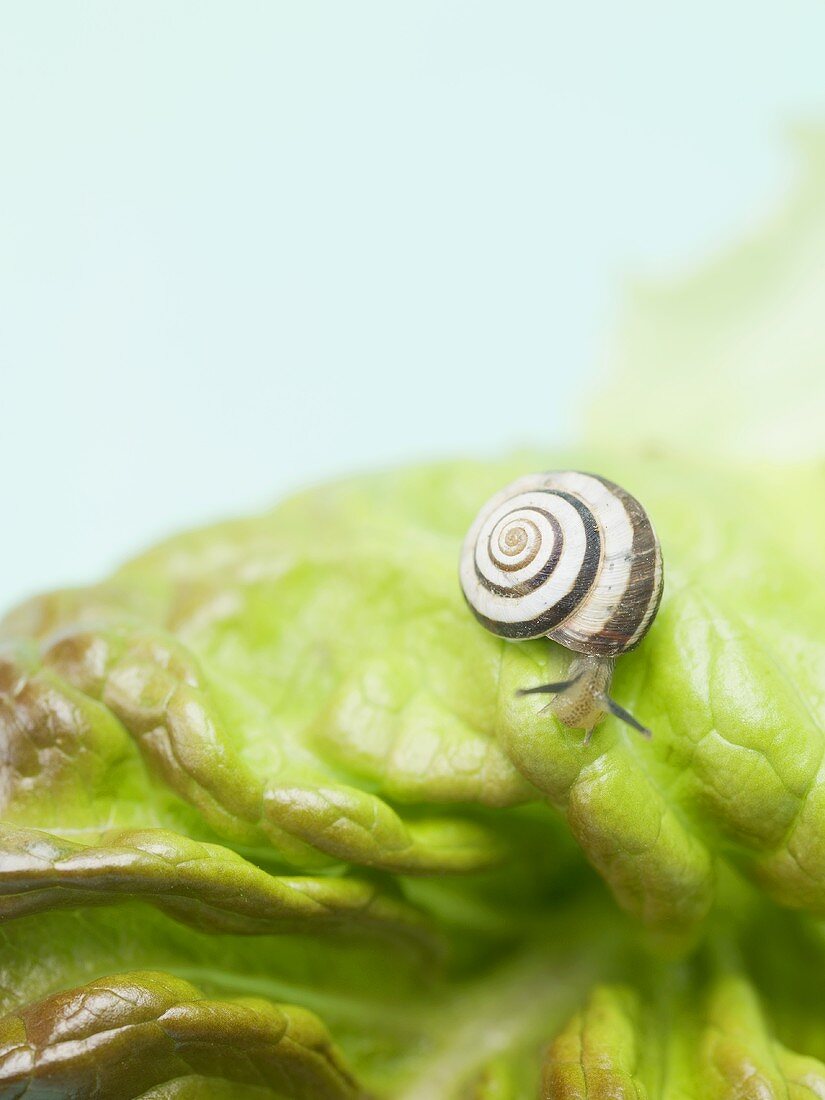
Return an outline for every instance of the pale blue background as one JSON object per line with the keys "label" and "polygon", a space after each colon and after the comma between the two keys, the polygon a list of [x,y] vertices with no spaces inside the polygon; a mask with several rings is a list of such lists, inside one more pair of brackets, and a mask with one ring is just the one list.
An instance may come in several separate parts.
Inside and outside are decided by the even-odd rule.
{"label": "pale blue background", "polygon": [[0,6],[0,323],[2,516],[0,601],[4,605],[38,588],[92,579],[135,550],[179,526],[259,506],[308,481],[364,467],[444,454],[490,451],[528,440],[550,443],[569,434],[617,312],[623,276],[673,272],[693,265],[777,203],[792,168],[782,136],[786,124],[823,116],[825,9],[819,0],[580,3],[360,2],[220,3],[5,0]]}

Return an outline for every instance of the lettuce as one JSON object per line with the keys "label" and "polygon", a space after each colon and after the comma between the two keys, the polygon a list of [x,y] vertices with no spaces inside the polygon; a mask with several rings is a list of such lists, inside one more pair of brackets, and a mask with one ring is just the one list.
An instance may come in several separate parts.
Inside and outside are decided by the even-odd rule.
{"label": "lettuce", "polygon": [[[817,330],[797,353],[787,335],[787,301],[804,303],[825,208],[807,183],[781,223],[681,291],[638,296],[615,375],[580,447],[368,475],[305,492],[267,514],[181,535],[134,560],[99,585],[31,599],[4,619],[0,655],[0,799],[0,1096],[131,1098],[397,1098],[401,1100],[503,1100],[530,1097],[812,1097],[825,1095],[825,1016],[819,984],[825,967],[825,593],[820,583],[825,469],[791,429],[760,434],[761,400],[730,405],[753,340],[781,349],[791,383],[780,410],[790,426],[809,422],[815,395],[800,396]],[[629,486],[654,516],[666,556],[666,595],[650,637],[616,666],[615,695],[655,731],[650,743],[608,718],[588,745],[515,689],[562,676],[570,655],[546,641],[510,644],[487,634],[465,610],[456,577],[458,545],[480,502],[526,468],[592,467]],[[810,138],[809,176],[822,175],[824,145]],[[669,349],[680,370],[656,374]]]}

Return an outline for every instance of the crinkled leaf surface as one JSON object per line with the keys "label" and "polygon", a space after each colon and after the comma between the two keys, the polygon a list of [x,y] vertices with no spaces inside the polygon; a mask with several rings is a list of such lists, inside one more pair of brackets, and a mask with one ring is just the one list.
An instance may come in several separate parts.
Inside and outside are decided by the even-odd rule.
{"label": "crinkled leaf surface", "polygon": [[79,989],[62,992],[5,1017],[0,1025],[0,1076],[7,1095],[42,1094],[124,1098],[144,1095],[150,1087],[181,1077],[197,1076],[244,1085],[262,1086],[270,1095],[284,1093],[309,1100],[320,1095],[349,1100],[361,1092],[341,1063],[326,1032],[313,1015],[298,1007],[278,1006],[257,998],[207,999],[188,982],[157,973],[136,972],[91,982]]}
{"label": "crinkled leaf surface", "polygon": [[[529,1097],[804,1097],[825,1095],[825,1024],[820,994],[825,904],[825,591],[821,585],[825,470],[821,463],[768,464],[755,446],[732,458],[692,457],[677,417],[673,448],[657,433],[665,415],[655,401],[657,430],[601,427],[593,443],[564,453],[544,451],[362,477],[309,491],[263,515],[181,535],[139,558],[96,587],[45,595],[8,614],[0,651],[0,921],[0,1096],[395,1098],[399,1100],[514,1100]],[[651,742],[608,719],[588,746],[515,689],[562,677],[570,655],[546,641],[512,644],[486,634],[464,607],[457,581],[457,553],[468,523],[487,496],[523,471],[551,467],[595,469],[627,486],[650,509],[664,548],[667,582],[660,614],[643,646],[619,660],[612,693],[655,731]],[[800,222],[822,227],[811,197],[773,244],[794,272],[803,271]],[[755,286],[733,262],[727,306],[745,326]],[[726,361],[718,311],[707,310],[716,373]],[[694,344],[701,349],[699,304],[684,313]],[[719,301],[719,272],[708,278],[707,299]],[[636,382],[651,377],[643,354]]]}

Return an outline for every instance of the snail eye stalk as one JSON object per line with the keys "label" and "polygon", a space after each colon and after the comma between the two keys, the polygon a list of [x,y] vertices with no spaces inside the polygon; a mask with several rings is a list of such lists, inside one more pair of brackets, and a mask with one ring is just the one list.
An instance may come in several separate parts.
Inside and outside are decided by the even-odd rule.
{"label": "snail eye stalk", "polygon": [[515,693],[519,696],[523,696],[535,694],[553,694],[560,693],[570,688],[578,681],[579,677],[574,677],[573,679],[545,684],[523,689],[518,689]]}
{"label": "snail eye stalk", "polygon": [[638,732],[643,736],[648,739],[652,738],[652,731],[643,725],[631,714],[614,700],[605,694],[601,699],[606,710],[611,714]]}

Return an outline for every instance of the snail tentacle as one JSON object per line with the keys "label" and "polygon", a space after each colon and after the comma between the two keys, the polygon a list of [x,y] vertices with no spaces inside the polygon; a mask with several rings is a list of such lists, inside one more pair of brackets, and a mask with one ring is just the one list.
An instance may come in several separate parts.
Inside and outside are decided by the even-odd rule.
{"label": "snail tentacle", "polygon": [[609,696],[603,695],[602,701],[607,711],[648,739],[652,738],[652,731],[641,723],[629,712]]}
{"label": "snail tentacle", "polygon": [[520,696],[543,693],[553,694],[560,693],[570,688],[578,681],[579,677],[562,681],[548,683],[528,688],[518,689],[516,694]]}

